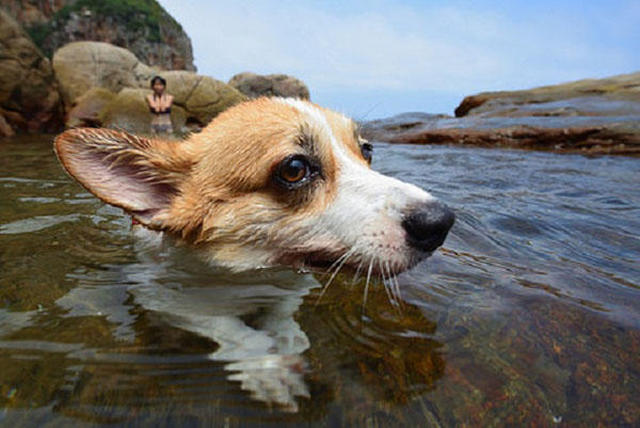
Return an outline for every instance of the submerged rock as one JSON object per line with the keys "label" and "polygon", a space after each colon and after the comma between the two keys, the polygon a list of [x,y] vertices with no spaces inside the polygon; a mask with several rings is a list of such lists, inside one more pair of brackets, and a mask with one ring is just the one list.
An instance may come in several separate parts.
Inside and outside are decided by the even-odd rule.
{"label": "submerged rock", "polygon": [[58,88],[49,60],[43,56],[17,22],[0,8],[0,136],[6,136],[11,135],[17,131],[30,132],[50,132],[57,131],[62,125],[63,117]]}
{"label": "submerged rock", "polygon": [[306,85],[300,80],[294,77],[283,74],[260,75],[249,72],[245,72],[234,75],[228,83],[242,93],[251,98],[256,98],[262,96],[273,96],[290,97],[310,100],[310,94]]}

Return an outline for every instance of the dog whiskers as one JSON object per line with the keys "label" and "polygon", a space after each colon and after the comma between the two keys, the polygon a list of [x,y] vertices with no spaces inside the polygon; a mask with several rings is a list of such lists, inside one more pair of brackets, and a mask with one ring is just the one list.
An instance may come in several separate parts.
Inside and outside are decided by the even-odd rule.
{"label": "dog whiskers", "polygon": [[403,312],[403,303],[398,280],[397,281],[397,276],[392,271],[388,261],[385,261],[386,268],[389,275],[389,287],[394,297],[395,304],[400,314],[404,313]]}
{"label": "dog whiskers", "polygon": [[393,284],[395,287],[395,293],[393,293],[397,296],[397,300],[399,304],[401,311],[403,307],[403,299],[402,297],[400,285],[396,275],[392,275]]}
{"label": "dog whiskers", "polygon": [[384,265],[380,264],[379,264],[381,272],[382,278],[382,283],[389,302],[392,306],[396,306],[395,302],[388,285],[387,283],[386,272]]}
{"label": "dog whiskers", "polygon": [[333,263],[327,271],[327,274],[330,273],[333,268],[337,265],[333,273],[327,282],[323,287],[322,290],[315,303],[315,306],[317,306],[333,281],[336,276],[351,256],[357,251],[355,247],[350,250],[344,254]]}
{"label": "dog whiskers", "polygon": [[328,274],[338,265],[342,262],[342,260],[346,258],[353,249],[349,251],[348,251],[341,256],[337,259],[326,269],[325,273]]}
{"label": "dog whiskers", "polygon": [[388,288],[393,297],[392,301],[389,302],[391,303],[395,306],[399,305],[398,301],[398,297],[395,293],[395,290],[393,286],[393,281],[391,272],[388,261],[385,261],[383,266],[382,267],[385,273],[388,273],[388,279],[385,279],[385,287],[389,287]]}
{"label": "dog whiskers", "polygon": [[351,282],[351,285],[355,284],[356,282],[359,278],[360,273],[364,260],[361,260],[356,270]]}
{"label": "dog whiskers", "polygon": [[362,308],[362,315],[364,318],[366,302],[368,295],[369,286],[372,272],[374,261],[375,263],[375,257],[371,259],[368,270],[367,275],[364,292]]}

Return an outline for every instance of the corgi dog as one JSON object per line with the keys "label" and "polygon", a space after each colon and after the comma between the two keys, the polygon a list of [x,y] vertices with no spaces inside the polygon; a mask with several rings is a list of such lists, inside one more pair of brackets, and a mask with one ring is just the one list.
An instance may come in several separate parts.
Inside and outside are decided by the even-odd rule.
{"label": "corgi dog", "polygon": [[286,98],[260,98],[234,106],[218,115],[205,129],[181,142],[139,137],[115,130],[82,128],[68,130],[55,139],[55,152],[66,171],[85,188],[106,203],[122,208],[147,229],[159,231],[192,248],[213,264],[237,271],[283,265],[301,269],[316,269],[338,264],[375,275],[392,276],[412,267],[442,245],[455,220],[452,211],[428,193],[415,186],[381,174],[371,169],[372,145],[360,137],[356,123],[343,115],[303,100]]}
{"label": "corgi dog", "polygon": [[[121,131],[90,128],[69,129],[55,139],[55,152],[66,171],[86,189],[105,202],[124,209],[136,222],[139,263],[118,268],[117,277],[126,277],[127,295],[133,295],[137,304],[176,327],[210,339],[220,347],[207,358],[225,363],[230,378],[257,399],[294,412],[299,408],[295,397],[310,395],[304,380],[304,352],[310,347],[309,340],[293,317],[310,289],[319,285],[311,275],[286,275],[263,269],[259,275],[249,272],[250,280],[229,280],[232,284],[194,284],[195,273],[179,290],[166,285],[167,279],[188,267],[188,256],[195,252],[212,268],[236,271],[222,274],[223,282],[248,270],[282,266],[310,270],[338,266],[326,287],[343,266],[367,274],[367,285],[372,274],[389,279],[418,263],[441,246],[454,222],[454,214],[441,202],[417,187],[371,170],[372,145],[360,137],[356,123],[344,116],[306,101],[284,98],[261,98],[234,106],[219,115],[205,129],[181,142],[134,136]],[[57,302],[61,307],[78,310],[76,301],[91,302],[91,306],[121,322],[118,332],[127,339],[135,335],[126,305],[103,297],[110,289],[79,286]],[[172,256],[165,259],[153,256],[153,247],[168,248]],[[236,296],[262,296],[259,307]],[[246,314],[260,314],[250,325],[245,322]],[[194,271],[206,273],[199,259]],[[215,283],[216,275],[206,276]]]}

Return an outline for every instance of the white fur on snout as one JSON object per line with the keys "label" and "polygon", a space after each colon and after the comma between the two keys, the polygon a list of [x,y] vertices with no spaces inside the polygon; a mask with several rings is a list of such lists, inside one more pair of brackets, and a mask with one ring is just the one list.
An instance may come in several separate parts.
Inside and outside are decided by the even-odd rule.
{"label": "white fur on snout", "polygon": [[432,196],[418,187],[378,173],[351,159],[344,148],[339,148],[337,157],[340,167],[340,173],[337,180],[337,194],[335,199],[320,216],[321,222],[340,236],[345,246],[349,248],[356,248],[357,254],[356,260],[365,264],[372,263],[376,269],[386,261],[393,271],[403,270],[412,263],[416,256],[415,250],[408,245],[406,232],[402,224],[403,218],[412,207],[434,200]]}
{"label": "white fur on snout", "polygon": [[403,216],[413,207],[435,200],[433,196],[418,187],[384,175],[370,169],[354,158],[342,142],[336,138],[322,111],[312,105],[298,100],[286,99],[281,101],[295,107],[317,125],[317,129],[323,130],[323,137],[330,141],[335,158],[338,164],[337,191],[336,197],[324,211],[308,219],[308,226],[311,230],[311,236],[331,236],[333,240],[352,253],[349,257],[349,264],[361,264],[367,268],[371,263],[376,270],[382,270],[386,263],[393,272],[404,270],[421,256],[407,244],[406,233],[402,225]]}

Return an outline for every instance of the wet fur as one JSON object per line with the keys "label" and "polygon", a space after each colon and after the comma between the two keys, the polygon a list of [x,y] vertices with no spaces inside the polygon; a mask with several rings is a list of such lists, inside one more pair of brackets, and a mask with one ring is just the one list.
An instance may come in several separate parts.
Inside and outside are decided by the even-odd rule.
{"label": "wet fur", "polygon": [[[400,224],[404,210],[434,198],[418,188],[372,171],[361,153],[361,140],[354,122],[340,114],[305,101],[275,98],[262,98],[235,106],[219,115],[201,132],[179,142],[142,138],[118,131],[103,129],[71,129],[55,139],[55,151],[66,170],[87,189],[105,202],[122,208],[148,228],[163,231],[198,250],[213,262],[239,270],[266,266],[283,265],[298,267],[326,265],[345,257],[345,264],[354,268],[364,265],[378,273],[396,274],[427,256],[407,246],[405,233]],[[280,162],[291,154],[302,154],[317,161],[321,167],[320,177],[300,190],[286,190],[274,183],[273,174]]]}

